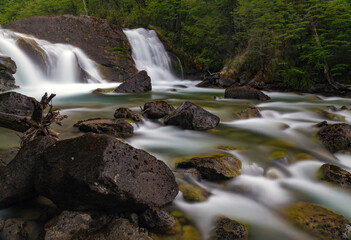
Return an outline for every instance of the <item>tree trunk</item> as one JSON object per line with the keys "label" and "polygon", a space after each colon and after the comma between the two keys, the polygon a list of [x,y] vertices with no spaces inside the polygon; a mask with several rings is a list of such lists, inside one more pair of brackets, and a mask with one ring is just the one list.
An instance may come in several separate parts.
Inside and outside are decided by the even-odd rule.
{"label": "tree trunk", "polygon": [[32,126],[28,123],[30,122],[30,118],[6,113],[0,112],[0,127],[7,128],[16,131],[21,132],[25,132]]}

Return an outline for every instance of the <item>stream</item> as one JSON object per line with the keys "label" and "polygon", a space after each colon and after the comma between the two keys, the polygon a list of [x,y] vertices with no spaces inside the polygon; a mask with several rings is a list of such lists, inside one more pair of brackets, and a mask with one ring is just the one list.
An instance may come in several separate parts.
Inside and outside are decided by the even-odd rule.
{"label": "stream", "polygon": [[[213,219],[219,216],[226,216],[249,225],[249,240],[310,239],[307,235],[287,222],[281,211],[283,207],[298,201],[306,201],[320,204],[351,220],[350,193],[320,182],[316,178],[317,169],[324,163],[333,163],[351,172],[351,155],[346,153],[332,154],[317,141],[315,124],[326,120],[330,123],[351,122],[351,111],[347,110],[335,112],[328,110],[328,106],[351,108],[351,99],[336,97],[326,97],[310,94],[264,92],[272,98],[265,102],[246,100],[223,99],[224,90],[200,88],[194,87],[199,81],[182,80],[173,74],[168,55],[155,32],[144,29],[128,29],[124,30],[133,48],[133,58],[139,70],[146,70],[151,78],[153,90],[147,93],[129,94],[118,94],[114,93],[96,94],[91,92],[97,88],[107,88],[116,87],[120,83],[109,83],[101,77],[94,63],[79,49],[67,44],[54,44],[22,34],[0,29],[0,53],[10,56],[17,63],[16,83],[21,86],[16,91],[39,99],[45,92],[58,94],[53,101],[53,105],[61,110],[61,114],[69,115],[61,127],[55,126],[56,131],[61,133],[60,138],[65,139],[81,135],[73,126],[77,121],[96,117],[113,118],[114,111],[120,107],[126,107],[139,112],[144,103],[155,100],[164,100],[176,107],[185,101],[191,101],[221,118],[221,123],[214,129],[203,131],[184,130],[173,126],[165,126],[155,121],[146,120],[143,124],[134,125],[135,135],[125,140],[133,146],[147,151],[173,168],[176,158],[207,153],[222,152],[230,153],[242,161],[242,175],[236,178],[220,184],[203,181],[196,183],[212,193],[207,201],[199,203],[185,202],[180,192],[173,203],[173,207],[182,211],[191,218],[205,240],[213,226]],[[47,70],[39,69],[21,50],[16,44],[18,38],[28,38],[36,41],[47,54]],[[0,128],[0,151],[19,146],[19,136],[13,131]],[[234,113],[256,105],[263,117],[245,120],[234,120]],[[87,73],[84,81],[80,78],[77,68],[82,68]],[[0,211],[0,219],[5,217],[4,211]]]}

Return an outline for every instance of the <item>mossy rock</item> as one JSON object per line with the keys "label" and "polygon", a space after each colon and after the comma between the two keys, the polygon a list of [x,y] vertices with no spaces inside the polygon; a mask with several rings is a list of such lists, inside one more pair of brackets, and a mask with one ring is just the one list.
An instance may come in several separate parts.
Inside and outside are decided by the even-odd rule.
{"label": "mossy rock", "polygon": [[215,227],[211,234],[211,240],[247,240],[248,238],[248,227],[234,220],[230,219],[226,217],[218,217],[215,223]]}
{"label": "mossy rock", "polygon": [[235,119],[243,119],[241,120],[252,118],[261,118],[262,116],[258,108],[254,107],[248,107],[248,108],[242,111],[236,112],[234,114]]}
{"label": "mossy rock", "polygon": [[190,225],[187,225],[183,227],[183,233],[180,238],[179,240],[201,240],[201,237],[199,233],[196,228]]}
{"label": "mossy rock", "polygon": [[329,164],[324,164],[318,169],[317,174],[318,179],[324,182],[330,183],[340,187],[343,188],[351,190],[351,173],[335,165]]}
{"label": "mossy rock", "polygon": [[244,150],[248,149],[246,147],[230,146],[222,145],[220,145],[213,148],[218,149],[226,151],[239,150]]}
{"label": "mossy rock", "polygon": [[93,93],[98,94],[105,93],[109,93],[114,91],[114,88],[105,88],[107,89],[101,88],[97,88],[97,89],[93,91]]}
{"label": "mossy rock", "polygon": [[210,194],[208,191],[200,187],[190,184],[181,184],[180,186],[179,184],[179,189],[182,193],[185,200],[191,202],[201,202],[206,201]]}
{"label": "mossy rock", "polygon": [[298,153],[294,155],[294,160],[297,161],[313,160],[316,160],[316,158],[309,154],[305,153]]}
{"label": "mossy rock", "polygon": [[323,240],[328,240],[332,239],[337,240],[345,240],[350,239],[351,235],[350,234],[351,224],[346,218],[318,205],[310,203],[304,202],[299,202],[292,205],[285,209],[285,213],[288,219],[291,223],[314,236],[318,239]]}
{"label": "mossy rock", "polygon": [[271,154],[270,154],[269,158],[272,160],[278,159],[286,157],[287,153],[285,151],[279,150],[280,151],[276,151]]}

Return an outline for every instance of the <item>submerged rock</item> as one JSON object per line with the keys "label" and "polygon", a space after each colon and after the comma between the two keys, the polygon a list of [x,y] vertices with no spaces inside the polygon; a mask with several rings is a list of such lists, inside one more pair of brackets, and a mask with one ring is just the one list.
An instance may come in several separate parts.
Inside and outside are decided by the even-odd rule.
{"label": "submerged rock", "polygon": [[16,64],[10,57],[4,56],[0,54],[0,91],[7,91],[13,89],[17,87],[15,84],[15,79],[12,75],[16,73],[17,68]]}
{"label": "submerged rock", "polygon": [[124,82],[114,90],[114,92],[119,93],[134,93],[147,92],[152,90],[151,81],[151,80],[146,71],[143,70],[133,76]]}
{"label": "submerged rock", "polygon": [[335,239],[336,240],[346,240],[350,239],[351,235],[351,224],[346,218],[318,205],[310,203],[304,202],[298,202],[287,209],[286,213],[289,221],[298,227],[308,232],[317,238],[323,240]]}
{"label": "submerged rock", "polygon": [[154,102],[149,102],[145,103],[143,108],[142,111],[143,116],[150,119],[157,119],[162,118],[168,115],[174,111],[175,109],[173,106],[164,101],[152,101]]}
{"label": "submerged rock", "polygon": [[37,195],[37,194],[34,188],[35,174],[37,169],[37,165],[39,161],[39,157],[46,148],[52,145],[57,141],[52,138],[48,137],[42,137],[34,140],[23,146],[15,157],[0,173],[0,208],[4,208],[9,207],[15,204],[32,198]]}
{"label": "submerged rock", "polygon": [[327,149],[333,153],[334,153],[340,150],[346,150],[351,147],[351,125],[343,123],[339,123],[341,124],[337,124],[327,125],[328,124],[320,125],[323,127],[318,131],[317,135],[318,137]]}
{"label": "submerged rock", "polygon": [[230,219],[226,217],[220,217],[216,219],[216,223],[215,228],[212,232],[210,240],[235,240],[233,239],[243,240],[248,239],[248,232],[244,225],[234,220]]}
{"label": "submerged rock", "polygon": [[43,153],[36,183],[36,188],[39,193],[53,201],[59,208],[71,210],[98,209],[102,209],[112,211],[142,211],[149,207],[160,207],[172,201],[178,193],[178,190],[173,173],[163,162],[158,160],[153,156],[142,150],[137,149],[110,136],[89,133],[76,138],[60,141],[47,149]]}
{"label": "submerged rock", "polygon": [[194,104],[190,102],[186,101],[181,105],[174,111],[163,120],[166,125],[173,125],[182,127],[183,129],[200,130],[205,130],[215,128],[219,124],[220,120],[217,116]]}
{"label": "submerged rock", "polygon": [[227,154],[214,154],[214,155],[195,157],[187,161],[178,163],[176,167],[179,168],[186,168],[184,169],[194,168],[199,171],[203,179],[215,181],[220,180],[225,180],[239,176],[241,167],[241,161],[231,155]]}
{"label": "submerged rock", "polygon": [[134,130],[133,126],[129,123],[123,120],[119,119],[103,119],[97,118],[95,119],[90,119],[82,121],[77,122],[74,126],[79,128],[80,131],[85,132],[90,132],[102,134],[107,134],[120,138],[127,138],[132,136],[134,131]]}
{"label": "submerged rock", "polygon": [[16,92],[9,92],[1,94],[0,95],[0,112],[22,116],[31,116],[34,110],[34,106],[33,101],[35,101],[36,100],[32,98]]}
{"label": "submerged rock", "polygon": [[240,119],[258,118],[263,117],[258,109],[259,108],[254,107],[248,107],[246,110],[234,113],[235,117],[235,118]]}
{"label": "submerged rock", "polygon": [[143,120],[143,118],[141,114],[134,112],[131,110],[127,108],[119,108],[115,111],[114,116],[115,118],[120,119],[129,119],[134,121],[135,122],[142,122]]}
{"label": "submerged rock", "polygon": [[225,90],[225,93],[224,98],[239,99],[249,99],[265,101],[266,100],[270,100],[270,97],[263,93],[263,92],[248,85],[246,85],[242,87],[230,87]]}
{"label": "submerged rock", "polygon": [[323,181],[334,184],[343,188],[346,188],[351,189],[351,173],[337,166],[330,164],[324,164],[320,167],[319,171],[320,175],[320,180]]}
{"label": "submerged rock", "polygon": [[180,186],[179,184],[179,189],[182,193],[185,200],[191,202],[201,202],[206,201],[210,194],[206,189],[190,184],[181,184]]}

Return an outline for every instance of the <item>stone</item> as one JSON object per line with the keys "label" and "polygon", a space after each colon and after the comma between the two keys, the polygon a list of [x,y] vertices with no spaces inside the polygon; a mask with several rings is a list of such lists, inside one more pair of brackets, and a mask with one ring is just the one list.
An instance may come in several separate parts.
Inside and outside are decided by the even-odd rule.
{"label": "stone", "polygon": [[37,101],[36,100],[32,98],[16,92],[5,92],[7,93],[0,94],[0,112],[22,116],[31,116],[34,110],[34,106],[33,101]]}
{"label": "stone", "polygon": [[134,131],[134,130],[133,126],[129,123],[123,120],[119,119],[107,119],[98,118],[94,119],[90,119],[77,122],[74,126],[78,128],[80,131],[85,132],[91,132],[101,134],[107,134],[120,138],[127,138],[132,136]]}
{"label": "stone", "polygon": [[164,101],[154,101],[152,102],[148,102],[144,104],[142,111],[143,116],[150,119],[157,119],[162,118],[168,115],[174,111],[176,109],[171,105]]}
{"label": "stone", "polygon": [[138,93],[152,91],[151,80],[146,71],[143,70],[133,76],[129,79],[124,82],[115,89],[114,92],[119,93]]}
{"label": "stone", "polygon": [[199,171],[202,178],[212,181],[216,181],[227,180],[239,176],[241,167],[241,161],[229,154],[212,154],[214,155],[194,157],[187,161],[181,162],[177,164],[176,168],[183,168],[185,169],[194,168]]}
{"label": "stone", "polygon": [[47,70],[46,67],[46,63],[48,60],[47,56],[44,50],[40,48],[40,47],[37,42],[33,39],[25,38],[19,38],[17,42],[18,47],[25,52],[27,56],[28,56],[34,61],[36,65],[42,69]]}
{"label": "stone", "polygon": [[134,121],[135,122],[142,122],[143,120],[143,118],[141,114],[134,112],[131,110],[127,108],[121,107],[123,108],[120,108],[116,109],[115,114],[114,112],[114,117],[118,119],[129,119]]}
{"label": "stone", "polygon": [[78,211],[90,209],[120,212],[139,212],[151,207],[160,207],[173,201],[178,192],[178,188],[172,171],[161,161],[144,151],[133,147],[111,136],[100,134],[89,133],[79,137],[60,141],[45,150],[42,155],[35,186],[37,191],[54,202],[59,208]]}
{"label": "stone", "polygon": [[320,175],[320,180],[326,182],[331,183],[343,188],[350,189],[351,189],[351,173],[335,165],[329,164],[324,164],[320,167],[319,171]]}
{"label": "stone", "polygon": [[9,240],[22,240],[35,239],[39,239],[41,232],[40,228],[37,223],[34,222],[16,218],[11,218],[13,219],[1,220],[0,221],[0,239]]}
{"label": "stone", "polygon": [[50,146],[56,142],[53,138],[47,137],[41,137],[34,140],[23,146],[15,157],[0,173],[0,208],[6,208],[21,202],[32,198],[36,196],[37,194],[34,188],[34,184],[36,171],[40,156],[45,149]]}
{"label": "stone", "polygon": [[351,125],[344,123],[338,123],[340,124],[324,125],[320,125],[323,126],[318,132],[317,135],[319,139],[323,144],[330,152],[334,153],[340,150],[346,150],[351,147]]}
{"label": "stone", "polygon": [[234,115],[236,119],[242,119],[257,118],[261,118],[262,116],[258,108],[254,107],[248,107],[248,108],[244,110],[239,112],[235,112]]}
{"label": "stone", "polygon": [[219,79],[218,84],[220,87],[225,88],[229,87],[237,83],[237,78],[233,78],[233,76],[229,74]]}
{"label": "stone", "polygon": [[248,85],[246,85],[242,87],[230,87],[225,90],[225,93],[224,98],[237,99],[248,99],[264,101],[266,100],[270,100],[270,97],[263,93],[263,92]]}
{"label": "stone", "polygon": [[166,233],[174,228],[176,221],[174,217],[172,215],[165,211],[160,209],[154,208],[149,208],[140,215],[140,225],[154,232],[161,233]]}
{"label": "stone", "polygon": [[316,237],[316,239],[324,240],[328,240],[332,239],[337,240],[346,240],[350,239],[351,235],[351,224],[346,218],[318,205],[311,203],[303,202],[299,202],[290,206],[286,209],[286,213],[288,220],[296,226],[309,233]]}
{"label": "stone", "polygon": [[189,202],[203,202],[207,200],[210,195],[210,194],[206,189],[190,184],[182,184],[180,185],[179,186],[179,190],[182,192],[183,196],[184,199]]}
{"label": "stone", "polygon": [[244,225],[234,220],[230,219],[226,217],[220,217],[216,219],[215,228],[212,232],[210,240],[232,240],[236,239],[243,240],[248,239],[248,232]]}
{"label": "stone", "polygon": [[170,114],[164,118],[164,123],[167,125],[172,125],[179,126],[184,129],[199,130],[206,130],[214,128],[219,124],[220,120],[217,116],[194,104],[190,102],[186,101]]}

